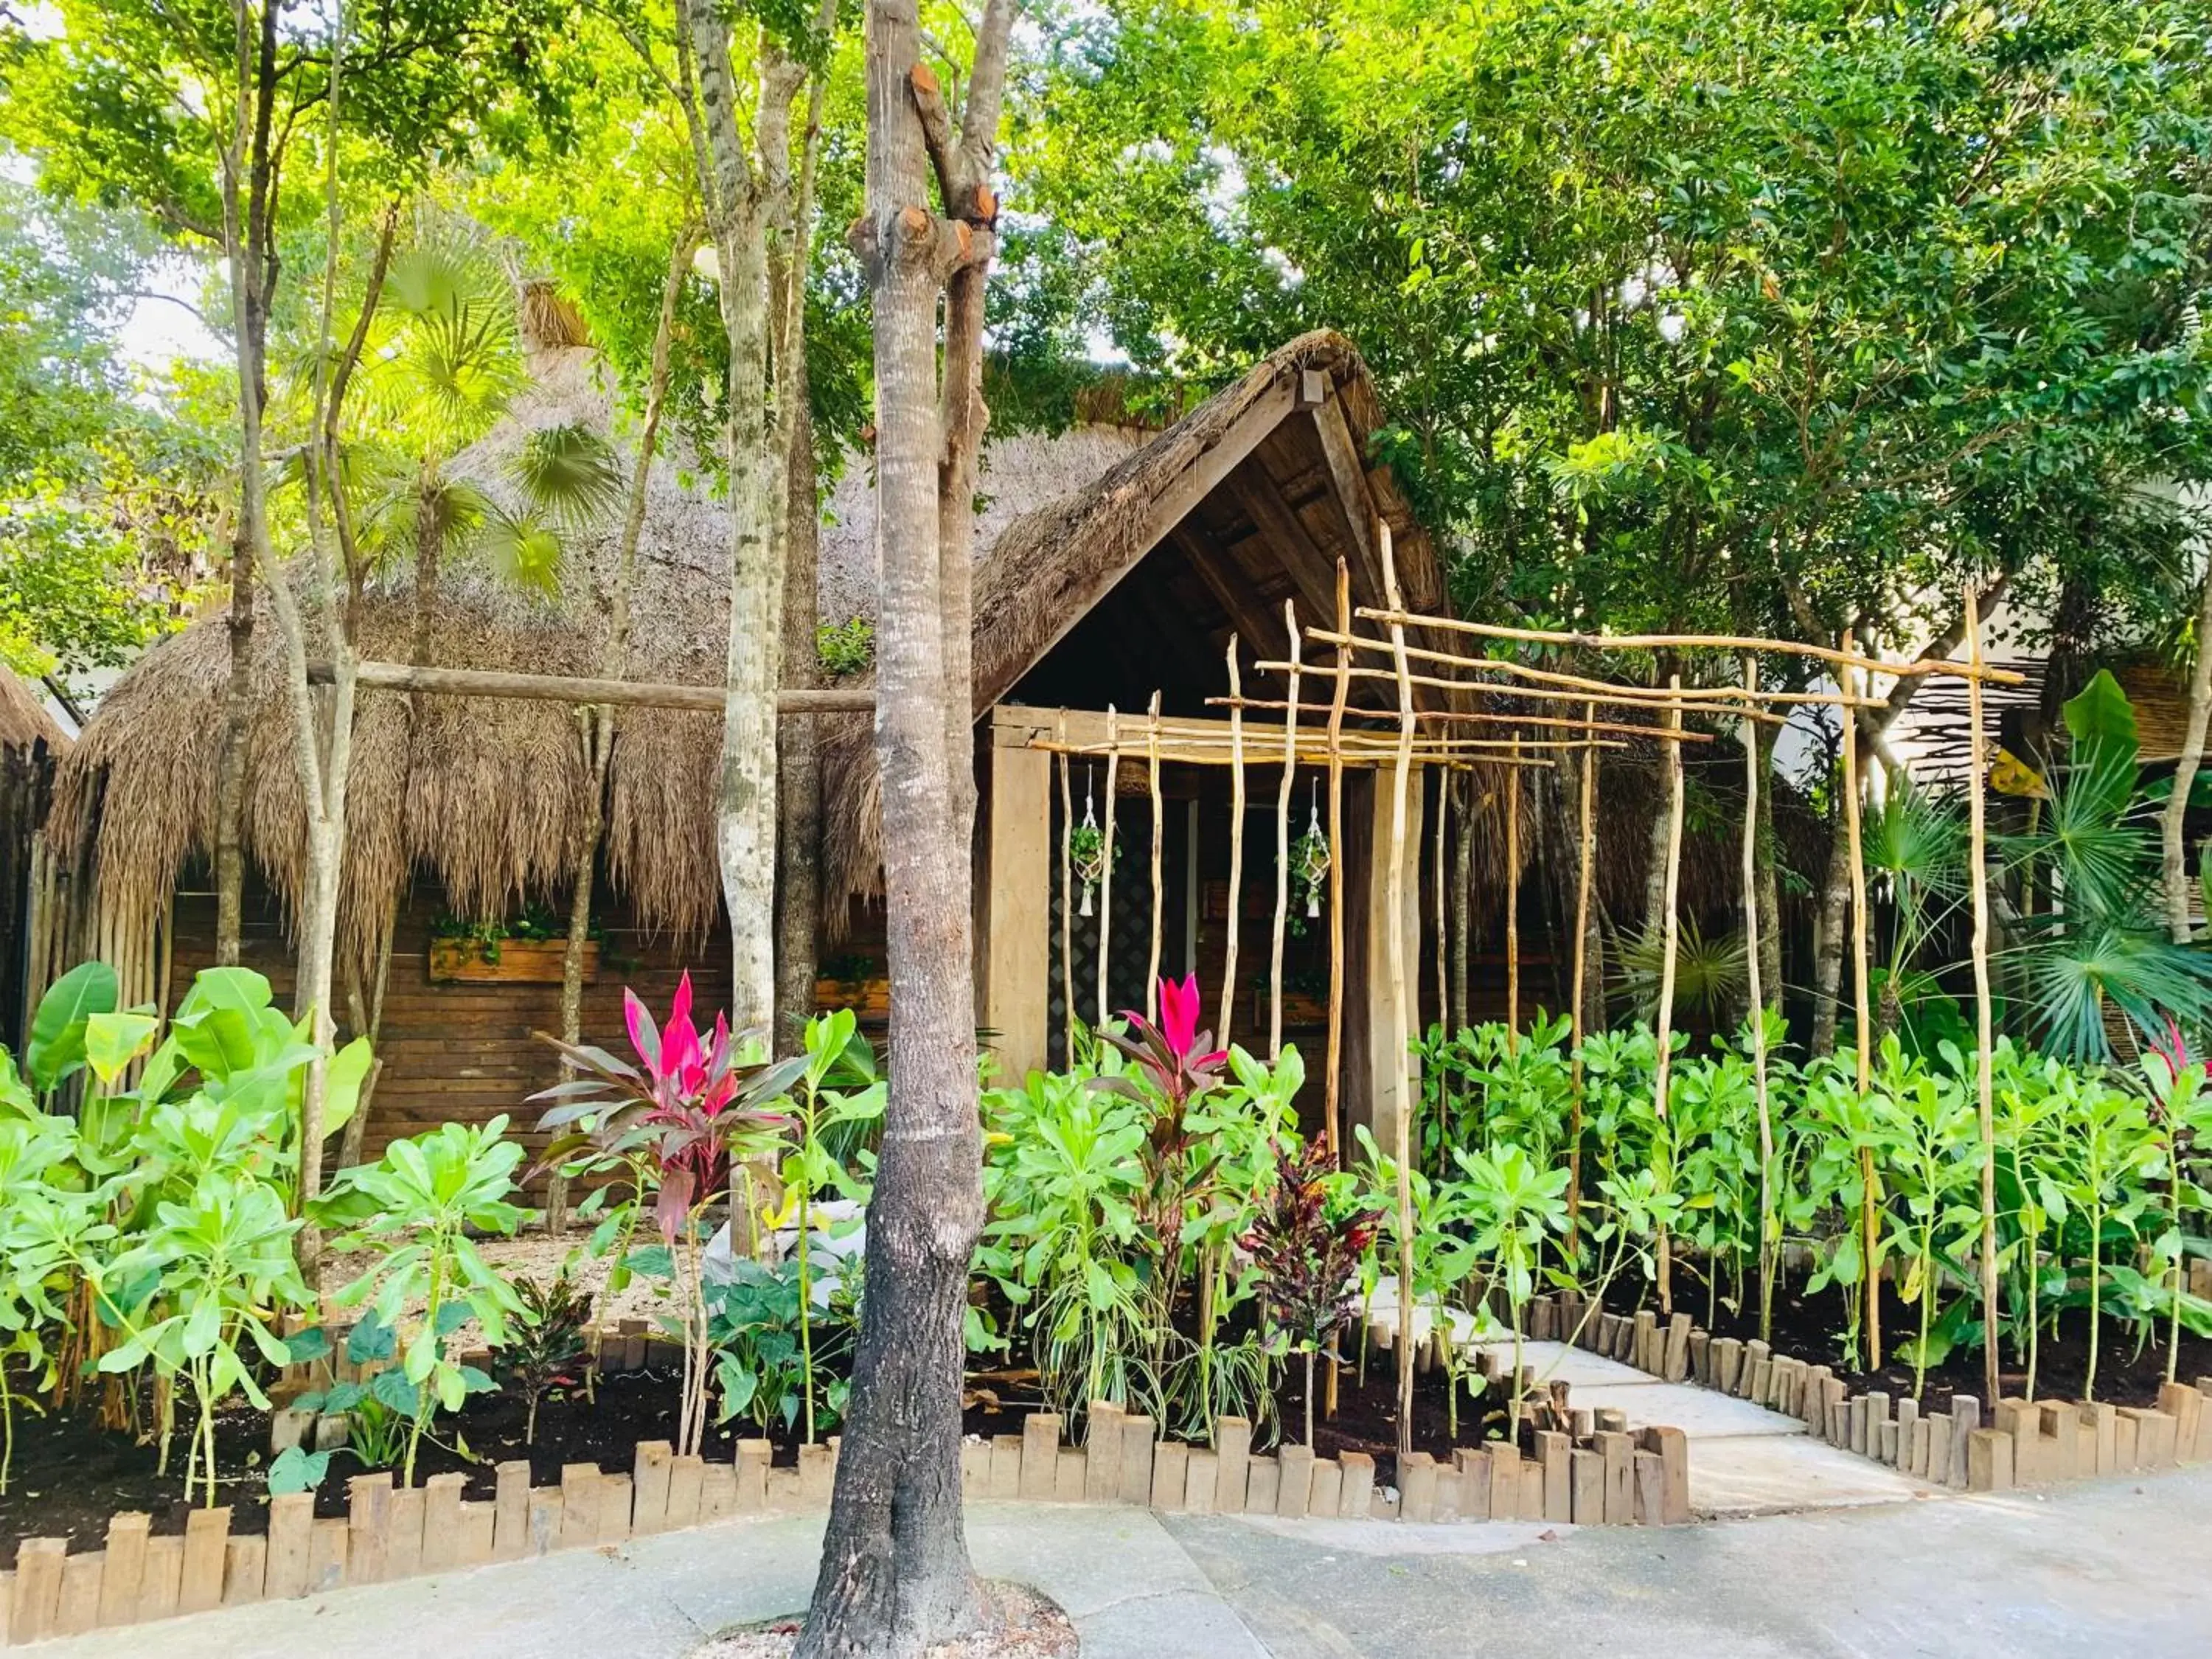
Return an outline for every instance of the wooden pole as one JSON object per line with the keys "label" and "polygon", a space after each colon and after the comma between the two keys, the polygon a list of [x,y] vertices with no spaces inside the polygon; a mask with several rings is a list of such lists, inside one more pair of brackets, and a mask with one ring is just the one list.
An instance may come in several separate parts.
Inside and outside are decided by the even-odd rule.
{"label": "wooden pole", "polygon": [[[1573,1052],[1571,1060],[1571,1103],[1567,1250],[1571,1260],[1574,1254],[1579,1212],[1583,1134],[1583,1073],[1582,1050],[1585,1037],[1587,943],[1594,871],[1596,750],[1593,744],[1582,752],[1579,799],[1578,872],[1571,982],[1571,1025]],[[1594,723],[1596,705],[1594,700],[1586,705],[1586,726]]]}
{"label": "wooden pole", "polygon": [[[1663,1121],[1668,1115],[1673,1009],[1679,939],[1679,891],[1680,853],[1684,817],[1684,772],[1680,743],[1667,744],[1669,786],[1660,989],[1656,1018],[1654,1091],[1656,1115]],[[1657,1237],[1656,1261],[1657,1286],[1662,1316],[1672,1316],[1671,1238],[1662,1226]],[[1680,728],[1681,718],[1679,703],[1669,702],[1666,723],[1670,732]],[[1680,675],[1669,675],[1669,692],[1680,691]]]}
{"label": "wooden pole", "polygon": [[[355,665],[356,687],[420,694],[473,696],[499,699],[669,708],[722,714],[727,699],[724,688],[364,661]],[[865,688],[784,688],[776,693],[779,715],[871,712],[874,706],[874,690]],[[309,662],[306,676],[310,685],[335,684],[336,666],[326,660]]]}
{"label": "wooden pole", "polygon": [[1437,988],[1436,1022],[1448,1036],[1451,1034],[1447,932],[1448,913],[1445,876],[1449,828],[1450,772],[1442,767],[1436,769],[1436,809],[1431,877],[1433,886],[1432,923],[1434,966]]}
{"label": "wooden pole", "polygon": [[[1072,954],[1073,915],[1076,902],[1073,890],[1070,842],[1073,828],[1070,757],[1064,752],[1056,757],[1061,829],[1059,863],[1061,899],[1060,938],[1063,1021],[1063,1066],[1072,1066],[1073,1053],[1073,1033],[1076,1018]],[[1066,736],[1066,718],[1064,710],[1058,718],[1056,730],[1063,743]]]}
{"label": "wooden pole", "polygon": [[[1757,874],[1757,832],[1760,785],[1760,749],[1755,722],[1741,721],[1741,734],[1745,750],[1747,795],[1742,836],[1741,862],[1752,1060],[1759,1140],[1759,1226],[1758,1255],[1760,1340],[1771,1340],[1771,1304],[1778,1237],[1773,1215],[1772,1185],[1773,1139],[1768,1084],[1764,988],[1761,981],[1759,915]],[[1757,656],[1747,653],[1743,661],[1747,696],[1756,696],[1759,667]]]}
{"label": "wooden pole", "polygon": [[[1407,1056],[1407,998],[1403,885],[1409,785],[1415,720],[1413,686],[1407,671],[1403,624],[1392,623],[1390,631],[1398,683],[1400,723],[1399,751],[1392,774],[1391,832],[1385,884],[1392,1030],[1374,1036],[1391,1048],[1395,1097],[1392,1155],[1395,1164],[1398,1243],[1397,1449],[1401,1461],[1412,1452],[1414,1368],[1413,1219],[1410,1176],[1413,1104]],[[1389,525],[1378,521],[1378,540],[1382,559],[1386,594],[1392,610],[1398,608],[1398,584]]]}
{"label": "wooden pole", "polygon": [[1511,757],[1513,763],[1507,773],[1505,802],[1506,843],[1505,938],[1507,993],[1507,1053],[1513,1054],[1517,1048],[1520,1018],[1520,941],[1518,913],[1520,866],[1520,740],[1517,732],[1512,737]]}
{"label": "wooden pole", "polygon": [[[1237,996],[1246,798],[1242,708],[1235,702],[1231,707],[1231,797],[1230,867],[1224,959],[1218,1042],[1224,1049],[1229,1047]],[[1228,678],[1232,697],[1242,699],[1237,635],[1232,632],[1226,651]],[[1194,870],[1197,849],[1194,845],[1188,850]]]}
{"label": "wooden pole", "polygon": [[1109,972],[1112,884],[1116,851],[1116,812],[1120,755],[1118,713],[1110,702],[1107,710],[1108,750],[1105,786],[1106,802],[1103,830],[1103,856],[1099,908],[1097,973],[1097,1029],[1103,1030],[1109,1019]]}
{"label": "wooden pole", "polygon": [[1152,829],[1150,855],[1151,900],[1151,925],[1146,985],[1146,1017],[1157,1024],[1158,1018],[1158,984],[1162,949],[1164,804],[1160,780],[1159,732],[1161,694],[1157,689],[1149,702],[1147,727],[1147,761]]}
{"label": "wooden pole", "polygon": [[1279,1057],[1281,1048],[1283,962],[1288,908],[1290,825],[1296,769],[1301,641],[1294,601],[1285,599],[1284,609],[1289,641],[1289,694],[1284,728],[1285,744],[1281,780],[1279,789],[1276,854],[1276,887],[1270,959],[1270,1013],[1268,1053],[1271,1065]]}
{"label": "wooden pole", "polygon": [[[1872,1037],[1869,984],[1866,887],[1863,853],[1856,714],[1847,706],[1840,708],[1844,799],[1850,875],[1852,961],[1856,1024],[1856,1081],[1862,1103],[1869,1091]],[[1882,1362],[1879,1294],[1876,1172],[1872,1146],[1862,1146],[1859,1161],[1862,1183],[1861,1239],[1863,1311],[1869,1370],[1879,1370]],[[1855,672],[1847,663],[1838,666],[1839,685],[1847,704],[1856,685]],[[1844,656],[1852,655],[1852,631],[1845,629],[1842,641]]]}
{"label": "wooden pole", "polygon": [[[1972,952],[1976,998],[1978,1124],[1982,1158],[1978,1264],[1984,1325],[1984,1398],[2000,1399],[1998,1347],[1998,1281],[1994,1152],[1991,995],[1990,977],[1984,788],[1985,765],[1981,678],[1968,678],[1970,763],[1969,781],[1970,877],[1972,900]],[[1965,618],[1971,668],[1982,666],[1978,594],[1971,579],[1966,585]]]}
{"label": "wooden pole", "polygon": [[[1342,831],[1342,757],[1340,745],[1351,676],[1350,647],[1340,645],[1336,651],[1335,678],[1328,729],[1329,936],[1330,973],[1328,993],[1325,1097],[1326,1132],[1340,1168],[1343,1163],[1340,1101],[1345,956],[1344,943]],[[1348,635],[1351,623],[1348,562],[1340,556],[1336,564],[1335,598],[1338,632]]]}

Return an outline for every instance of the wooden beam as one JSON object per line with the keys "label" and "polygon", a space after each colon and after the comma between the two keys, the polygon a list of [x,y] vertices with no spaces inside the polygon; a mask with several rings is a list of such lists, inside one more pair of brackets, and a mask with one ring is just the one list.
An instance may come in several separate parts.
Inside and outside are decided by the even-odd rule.
{"label": "wooden beam", "polygon": [[[362,688],[426,694],[562,702],[669,708],[721,714],[726,697],[722,688],[493,671],[422,666],[366,660],[358,665],[356,684]],[[785,715],[831,713],[872,713],[875,699],[872,688],[785,689],[778,693],[778,714]],[[333,684],[336,671],[328,661],[313,661],[307,667],[309,684]]]}
{"label": "wooden beam", "polygon": [[1335,499],[1348,528],[1350,547],[1371,592],[1383,592],[1382,571],[1370,528],[1377,512],[1368,489],[1365,471],[1345,418],[1340,399],[1332,398],[1310,410]]}
{"label": "wooden beam", "polygon": [[979,953],[983,969],[981,1021],[1000,1065],[1000,1081],[1018,1087],[1028,1072],[1048,1066],[1051,864],[1050,801],[1053,757],[1043,751],[995,742],[990,749],[985,878],[978,886],[987,899],[985,936]]}
{"label": "wooden beam", "polygon": [[1334,617],[1333,560],[1317,545],[1297,510],[1284,497],[1272,478],[1255,477],[1255,465],[1249,462],[1232,471],[1228,481],[1231,495],[1254,524],[1256,532],[1273,547],[1277,558],[1293,582],[1312,623],[1327,623]]}
{"label": "wooden beam", "polygon": [[1174,545],[1185,555],[1192,568],[1222,609],[1231,630],[1249,643],[1255,654],[1273,655],[1285,647],[1287,637],[1241,571],[1234,568],[1194,519],[1186,519],[1170,533]]}

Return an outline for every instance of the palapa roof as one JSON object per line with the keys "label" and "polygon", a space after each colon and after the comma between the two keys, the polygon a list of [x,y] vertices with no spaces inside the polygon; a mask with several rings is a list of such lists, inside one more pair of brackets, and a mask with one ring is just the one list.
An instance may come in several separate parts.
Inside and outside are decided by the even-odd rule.
{"label": "palapa roof", "polygon": [[58,756],[69,746],[69,739],[35,692],[12,672],[0,667],[0,750],[27,750],[41,739]]}
{"label": "palapa roof", "polygon": [[[1007,695],[1172,532],[1175,559],[1200,542],[1217,622],[1246,599],[1279,616],[1281,593],[1322,591],[1338,550],[1352,555],[1356,602],[1379,602],[1371,562],[1332,489],[1318,398],[1360,455],[1382,416],[1363,364],[1341,337],[1319,332],[1290,343],[1163,434],[1091,426],[1054,437],[1017,434],[987,448],[980,487],[975,643],[977,712]],[[421,696],[411,720],[400,695],[363,690],[357,712],[341,945],[365,959],[376,945],[389,896],[416,866],[435,873],[457,909],[484,915],[567,885],[586,826],[585,774],[573,708],[558,703]],[[148,652],[114,686],[59,769],[46,835],[58,850],[89,846],[101,907],[133,923],[159,914],[187,864],[209,854],[230,651],[227,613],[218,609]],[[696,935],[714,923],[720,902],[713,825],[721,723],[696,711],[626,708],[611,767],[605,845],[609,878],[646,927]],[[635,596],[630,677],[708,686],[719,680],[726,647],[727,508],[688,479],[687,457],[665,454],[653,468]],[[459,564],[443,580],[427,659],[436,665],[582,675],[599,672],[616,529],[576,538],[557,605],[503,589],[483,572]],[[300,887],[303,824],[278,631],[265,615],[256,628],[243,833],[248,855],[289,899]],[[879,834],[864,719],[830,722],[829,741],[859,744],[854,764],[826,770],[824,904],[834,922],[879,884]],[[453,469],[488,479],[531,430],[574,422],[615,430],[614,398],[589,349],[543,353],[537,380],[507,423]],[[872,495],[864,457],[832,492],[821,565],[825,617],[873,612]],[[1373,507],[1394,523],[1408,603],[1427,607],[1443,600],[1434,550],[1383,469],[1361,466]],[[405,573],[379,579],[365,596],[358,646],[364,658],[405,660],[414,606]],[[1231,522],[1255,486],[1275,496],[1272,532]],[[1184,599],[1184,643],[1207,630],[1206,605]],[[1160,576],[1192,591],[1190,570]]]}

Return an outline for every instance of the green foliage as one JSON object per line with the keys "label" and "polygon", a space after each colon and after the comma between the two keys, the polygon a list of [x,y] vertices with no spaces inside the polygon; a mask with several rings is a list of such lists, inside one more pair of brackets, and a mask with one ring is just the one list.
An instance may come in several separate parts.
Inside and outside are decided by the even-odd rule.
{"label": "green foliage", "polygon": [[836,678],[865,672],[873,666],[875,649],[874,627],[871,618],[856,615],[838,624],[819,623],[817,629],[817,656],[823,672]]}
{"label": "green foliage", "polygon": [[764,1432],[774,1426],[807,1436],[835,1427],[842,1419],[850,1383],[839,1370],[848,1368],[858,1331],[858,1306],[851,1273],[834,1281],[810,1281],[799,1257],[769,1265],[745,1258],[734,1262],[731,1279],[709,1287],[706,1294],[708,1313],[708,1331],[720,1401],[717,1422],[746,1418]]}
{"label": "green foliage", "polygon": [[537,1411],[548,1389],[581,1373],[588,1363],[587,1341],[594,1302],[592,1293],[577,1285],[569,1265],[547,1282],[518,1275],[512,1282],[521,1316],[498,1356],[501,1372],[511,1385],[521,1389],[526,1401],[525,1444],[533,1443]]}
{"label": "green foliage", "polygon": [[374,1249],[380,1256],[369,1271],[337,1293],[340,1305],[356,1305],[373,1297],[379,1323],[400,1336],[400,1375],[415,1395],[401,1480],[411,1486],[418,1445],[435,1411],[457,1412],[469,1395],[491,1389],[491,1378],[448,1352],[447,1338],[461,1322],[473,1318],[493,1348],[507,1341],[509,1320],[526,1314],[513,1287],[478,1252],[470,1234],[511,1235],[527,1212],[508,1200],[524,1149],[503,1138],[507,1121],[502,1114],[483,1125],[447,1124],[412,1139],[392,1141],[378,1164],[344,1170],[315,1206],[318,1218],[351,1228],[338,1238],[339,1248]]}

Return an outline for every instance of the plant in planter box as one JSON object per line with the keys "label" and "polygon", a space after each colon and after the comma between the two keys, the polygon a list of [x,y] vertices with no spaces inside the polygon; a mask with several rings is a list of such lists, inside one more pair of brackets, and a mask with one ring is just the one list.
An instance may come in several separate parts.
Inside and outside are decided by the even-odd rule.
{"label": "plant in planter box", "polygon": [[[296,1445],[278,1455],[269,1468],[268,1486],[272,1493],[315,1489],[325,1477],[337,1450],[347,1451],[367,1469],[389,1468],[403,1462],[423,1395],[402,1370],[388,1364],[398,1354],[398,1333],[383,1322],[371,1306],[343,1336],[343,1352],[356,1368],[378,1367],[365,1379],[337,1382],[328,1390],[300,1395],[292,1404],[300,1411],[343,1415],[348,1441],[343,1448],[316,1450]],[[319,1330],[306,1334],[306,1342],[295,1338],[295,1356],[301,1359],[320,1358],[331,1349],[328,1334]],[[443,1318],[448,1334],[466,1318],[465,1308],[450,1304]]]}
{"label": "plant in planter box", "polygon": [[661,1241],[657,1255],[638,1250],[622,1264],[662,1271],[674,1284],[684,1361],[676,1449],[696,1455],[705,1430],[709,1366],[708,1320],[702,1268],[702,1212],[728,1193],[732,1167],[770,1155],[788,1119],[778,1108],[810,1066],[805,1055],[768,1065],[741,1051],[722,1015],[704,1039],[692,1019],[689,973],[682,977],[665,1027],[657,1027],[635,992],[625,990],[625,1018],[636,1065],[592,1045],[569,1045],[547,1036],[577,1074],[531,1098],[554,1103],[538,1125],[554,1134],[539,1167],[557,1167],[571,1176],[599,1170],[627,1171],[635,1183],[631,1196],[607,1225],[624,1240],[648,1192]]}
{"label": "plant in planter box", "polygon": [[1869,1100],[1885,1133],[1893,1201],[1901,1200],[1901,1211],[1889,1211],[1890,1248],[1905,1263],[1899,1298],[1918,1310],[1917,1333],[1893,1348],[1913,1365],[1915,1399],[1923,1394],[1927,1369],[1948,1357],[1959,1322],[1938,1318],[1946,1279],[1966,1282],[1963,1260],[1979,1236],[1981,1159],[1976,1107],[1963,1082],[1968,1070],[1955,1048],[1948,1048],[1948,1073],[1941,1074],[1905,1053],[1894,1033],[1883,1041],[1881,1066],[1872,1078]]}
{"label": "plant in planter box", "polygon": [[350,1229],[336,1241],[339,1249],[380,1251],[376,1266],[337,1293],[340,1305],[358,1305],[373,1298],[379,1322],[398,1337],[400,1375],[414,1394],[402,1471],[402,1485],[412,1485],[419,1443],[434,1412],[458,1410],[470,1394],[490,1390],[491,1378],[448,1352],[448,1339],[455,1328],[473,1316],[492,1348],[507,1341],[509,1319],[526,1316],[523,1304],[505,1278],[483,1260],[468,1234],[511,1235],[527,1212],[508,1200],[524,1149],[503,1138],[507,1121],[502,1115],[481,1126],[449,1123],[410,1140],[393,1141],[379,1164],[346,1170],[315,1207],[319,1218]]}
{"label": "plant in planter box", "polygon": [[[71,1323],[70,1300],[76,1260],[112,1236],[102,1203],[82,1187],[72,1164],[78,1141],[73,1121],[40,1114],[25,1093],[20,1105],[11,1098],[0,1112],[0,1495],[6,1492],[12,1467],[15,1400],[9,1377],[10,1367],[21,1364],[46,1389],[52,1388]],[[0,1085],[14,1082],[12,1068],[0,1052]]]}
{"label": "plant in planter box", "polygon": [[1279,1144],[1275,1150],[1276,1180],[1243,1245],[1251,1256],[1269,1319],[1304,1360],[1304,1444],[1314,1443],[1314,1373],[1316,1356],[1332,1343],[1352,1301],[1351,1287],[1379,1225],[1381,1212],[1334,1194],[1334,1162],[1326,1147],[1315,1145],[1298,1152]]}
{"label": "plant in planter box", "polygon": [[2166,1189],[2166,1224],[2152,1245],[2158,1276],[2134,1288],[2138,1303],[2163,1306],[2168,1323],[2165,1381],[2177,1382],[2180,1334],[2185,1323],[2198,1334],[2212,1334],[2212,1305],[2187,1290],[2185,1259],[2191,1246],[2203,1252],[2206,1242],[2189,1230],[2212,1209],[2212,1197],[2200,1182],[2203,1154],[2212,1147],[2212,1095],[2207,1095],[2205,1065],[2192,1060],[2179,1027],[2170,1024],[2166,1040],[2142,1054],[2140,1065],[2149,1106],[2149,1121],[2159,1167],[2148,1172]]}
{"label": "plant in planter box", "polygon": [[566,1266],[549,1282],[518,1275],[511,1283],[522,1310],[522,1320],[496,1358],[510,1383],[522,1392],[526,1401],[525,1445],[534,1444],[535,1423],[540,1402],[550,1389],[588,1372],[587,1343],[593,1308],[592,1293],[578,1286],[570,1267]]}
{"label": "plant in planter box", "polygon": [[[1510,1309],[1514,1345],[1511,1374],[1517,1379],[1522,1367],[1526,1308],[1550,1238],[1565,1234],[1568,1213],[1565,1195],[1569,1173],[1567,1168],[1540,1169],[1520,1147],[1507,1143],[1487,1150],[1453,1149],[1462,1178],[1445,1184],[1442,1220],[1468,1229],[1466,1237],[1451,1238],[1440,1251],[1439,1276],[1450,1284],[1461,1284],[1474,1274],[1502,1291]],[[1517,1435],[1519,1403],[1516,1389],[1508,1406],[1511,1431]],[[1455,1387],[1453,1428],[1456,1432]]]}
{"label": "plant in planter box", "polygon": [[742,1258],[733,1263],[731,1278],[708,1289],[708,1327],[721,1401],[718,1423],[745,1416],[764,1431],[780,1423],[787,1431],[808,1422],[807,1432],[834,1427],[842,1419],[849,1389],[848,1378],[836,1374],[848,1358],[858,1333],[858,1302],[850,1275],[819,1287],[806,1283],[796,1258],[773,1264]]}

